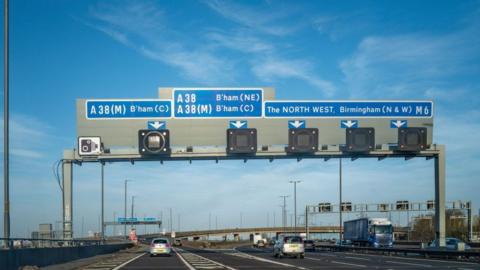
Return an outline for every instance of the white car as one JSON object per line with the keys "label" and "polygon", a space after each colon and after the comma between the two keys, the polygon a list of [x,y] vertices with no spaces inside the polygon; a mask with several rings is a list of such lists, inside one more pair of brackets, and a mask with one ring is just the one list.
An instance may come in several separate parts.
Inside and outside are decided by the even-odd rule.
{"label": "white car", "polygon": [[150,245],[150,256],[161,255],[166,255],[170,256],[172,251],[172,246],[170,242],[167,238],[156,238],[154,239],[153,239]]}
{"label": "white car", "polygon": [[281,257],[287,256],[299,258],[304,258],[305,256],[305,252],[304,243],[303,239],[299,236],[284,236],[279,238],[276,242],[274,246],[273,253],[274,257],[283,258]]}

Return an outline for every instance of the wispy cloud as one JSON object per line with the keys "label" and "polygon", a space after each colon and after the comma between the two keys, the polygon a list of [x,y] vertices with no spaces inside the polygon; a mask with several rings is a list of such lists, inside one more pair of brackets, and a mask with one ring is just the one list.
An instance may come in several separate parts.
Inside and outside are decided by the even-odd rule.
{"label": "wispy cloud", "polygon": [[321,90],[325,97],[329,97],[333,95],[336,89],[333,83],[313,75],[311,64],[307,61],[293,60],[286,60],[270,57],[256,63],[252,63],[252,70],[255,75],[262,80],[269,82],[272,82],[280,78],[292,78],[302,80]]}
{"label": "wispy cloud", "polygon": [[[200,84],[211,84],[221,82],[231,82],[233,77],[229,71],[232,65],[228,60],[217,56],[213,50],[208,46],[197,43],[196,46],[187,46],[180,41],[187,38],[180,33],[166,27],[164,13],[154,2],[136,1],[116,6],[105,4],[100,5],[90,8],[90,15],[95,21],[86,21],[82,22],[86,25],[94,28],[104,33],[116,41],[139,52],[139,53],[148,58],[168,65],[175,68],[178,68],[185,77]],[[175,37],[178,39],[171,39]]]}
{"label": "wispy cloud", "polygon": [[276,8],[271,5],[268,5],[268,10],[263,10],[258,6],[255,7],[244,5],[229,1],[211,0],[213,1],[206,1],[207,6],[225,18],[255,30],[271,35],[282,36],[290,34],[299,29],[302,23],[297,21],[293,23],[287,19],[292,15],[292,9],[289,10]]}
{"label": "wispy cloud", "polygon": [[[10,119],[10,151],[13,156],[28,159],[40,159],[45,157],[45,147],[50,146],[53,138],[50,134],[53,128],[46,123],[34,117],[25,115],[19,115],[17,114]],[[3,118],[0,122],[0,127],[3,131]],[[0,140],[3,140],[3,132],[0,136]],[[3,148],[1,150],[3,154]]]}
{"label": "wispy cloud", "polygon": [[[480,39],[480,28],[468,26],[463,31],[442,35],[435,35],[424,33],[419,33],[385,36],[370,36],[363,39],[354,54],[340,63],[340,67],[345,76],[345,80],[352,97],[372,97],[379,96],[395,98],[409,96],[425,96],[429,91],[429,94],[436,89],[442,89],[453,84],[450,78],[454,76],[473,77],[480,69],[480,51],[476,49]],[[477,22],[475,26],[480,26]]]}
{"label": "wispy cloud", "polygon": [[228,33],[225,31],[214,31],[207,33],[206,37],[211,41],[217,46],[221,46],[230,49],[246,53],[270,53],[275,50],[275,46],[269,42],[264,39],[263,40],[253,34],[249,31],[240,30],[233,33]]}

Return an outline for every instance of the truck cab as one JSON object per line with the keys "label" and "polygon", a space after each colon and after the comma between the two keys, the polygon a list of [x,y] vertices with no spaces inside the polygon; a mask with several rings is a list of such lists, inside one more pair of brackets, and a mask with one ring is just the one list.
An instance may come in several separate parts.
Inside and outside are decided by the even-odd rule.
{"label": "truck cab", "polygon": [[368,241],[370,246],[377,247],[393,247],[393,227],[391,223],[388,219],[380,218],[370,218],[369,221],[369,236]]}

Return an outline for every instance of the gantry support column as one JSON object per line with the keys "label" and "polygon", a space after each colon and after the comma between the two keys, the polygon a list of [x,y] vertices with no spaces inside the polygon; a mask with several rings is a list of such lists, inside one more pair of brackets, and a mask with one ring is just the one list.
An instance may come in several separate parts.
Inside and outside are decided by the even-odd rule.
{"label": "gantry support column", "polygon": [[72,184],[73,176],[73,161],[69,158],[73,157],[73,151],[67,149],[64,153],[64,159],[62,162],[62,179],[63,195],[62,193],[63,215],[62,217],[63,221],[63,239],[73,239],[73,209],[72,205],[73,197],[73,188]]}
{"label": "gantry support column", "polygon": [[445,145],[436,145],[436,147],[439,152],[435,159],[435,238],[437,239],[439,247],[445,247],[446,222],[445,221],[445,184],[446,180],[445,155]]}

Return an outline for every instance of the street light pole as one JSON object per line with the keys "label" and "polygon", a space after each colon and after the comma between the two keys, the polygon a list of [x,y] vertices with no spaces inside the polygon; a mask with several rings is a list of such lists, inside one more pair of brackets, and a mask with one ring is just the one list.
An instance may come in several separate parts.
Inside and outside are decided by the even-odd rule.
{"label": "street light pole", "polygon": [[127,237],[127,183],[132,180],[125,179],[124,184],[124,236]]}
{"label": "street light pole", "polygon": [[286,198],[290,197],[287,195],[282,195],[279,197],[283,198],[282,215],[282,223],[284,232],[286,231],[287,223],[286,205]]}
{"label": "street light pole", "polygon": [[136,196],[133,195],[132,197],[131,208],[131,218],[132,224],[131,228],[133,229],[134,228],[133,224],[134,214],[134,201],[136,200],[134,200]]}
{"label": "street light pole", "polygon": [[342,245],[343,234],[342,233],[342,158],[340,158],[339,161],[339,235],[340,245]]}
{"label": "street light pole", "polygon": [[297,229],[297,206],[296,191],[296,187],[297,183],[299,183],[302,181],[296,180],[295,181],[291,181],[289,182],[294,184],[294,230],[296,233]]}
{"label": "street light pole", "polygon": [[8,17],[9,13],[8,0],[4,0],[4,115],[3,120],[4,142],[3,156],[4,166],[3,165],[4,182],[4,238],[7,238],[6,245],[7,248],[10,248],[10,210],[9,187],[9,19]]}
{"label": "street light pole", "polygon": [[101,162],[101,229],[102,241],[105,240],[105,230],[104,213],[104,169],[105,163],[103,162]]}

